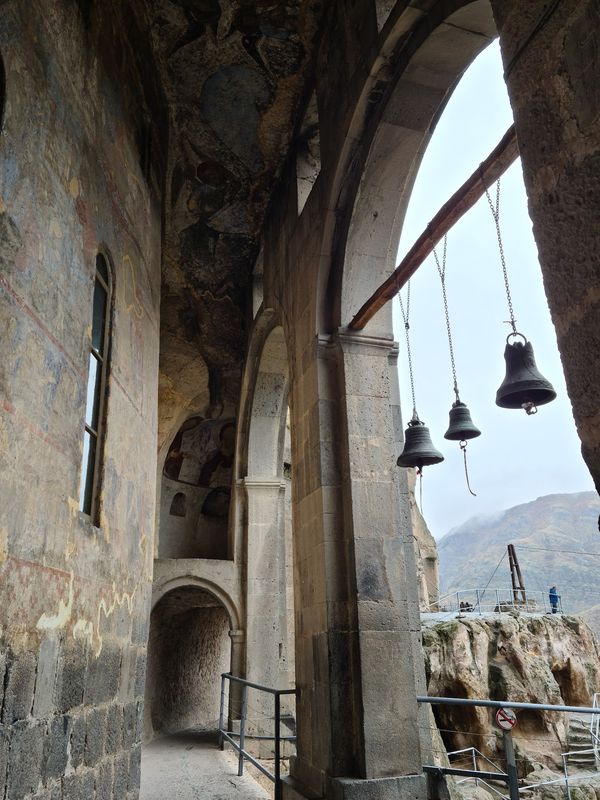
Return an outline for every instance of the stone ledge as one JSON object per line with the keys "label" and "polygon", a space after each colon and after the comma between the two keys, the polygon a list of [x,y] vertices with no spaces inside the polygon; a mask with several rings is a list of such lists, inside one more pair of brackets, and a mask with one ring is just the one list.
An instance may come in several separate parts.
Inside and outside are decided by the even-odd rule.
{"label": "stone ledge", "polygon": [[425,775],[412,775],[384,778],[360,779],[332,779],[331,784],[331,791],[329,795],[332,800],[427,800],[427,780]]}
{"label": "stone ledge", "polygon": [[[428,800],[428,784],[427,775],[415,775],[365,779],[345,778],[332,779],[326,796],[327,800]],[[287,778],[283,780],[283,800],[325,800],[312,793],[304,794],[294,781]]]}

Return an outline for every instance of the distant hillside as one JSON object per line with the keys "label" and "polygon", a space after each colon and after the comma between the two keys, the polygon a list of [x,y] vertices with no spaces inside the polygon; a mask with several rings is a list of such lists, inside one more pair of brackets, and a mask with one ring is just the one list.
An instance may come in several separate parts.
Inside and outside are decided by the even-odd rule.
{"label": "distant hillside", "polygon": [[[600,499],[595,492],[549,495],[493,515],[474,517],[451,531],[438,542],[441,596],[459,589],[485,587],[509,542],[515,545],[526,587],[531,590],[547,591],[549,586],[556,584],[566,612],[577,612],[600,604],[600,536],[598,525],[600,510]],[[505,557],[490,584],[491,589],[510,586],[509,560]],[[599,616],[600,609],[593,609],[590,616]],[[580,556],[575,551],[586,553]]]}

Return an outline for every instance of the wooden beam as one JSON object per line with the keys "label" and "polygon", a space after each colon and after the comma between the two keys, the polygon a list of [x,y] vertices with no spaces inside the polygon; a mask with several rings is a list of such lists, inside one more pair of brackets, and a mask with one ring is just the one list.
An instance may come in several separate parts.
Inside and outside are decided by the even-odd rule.
{"label": "wooden beam", "polygon": [[374,293],[364,304],[349,324],[350,329],[361,330],[386,303],[395,296],[429,255],[434,247],[467,211],[472,208],[488,188],[495,183],[498,179],[518,157],[519,153],[514,124],[508,130],[496,147],[479,167],[469,178],[441,208],[392,274]]}

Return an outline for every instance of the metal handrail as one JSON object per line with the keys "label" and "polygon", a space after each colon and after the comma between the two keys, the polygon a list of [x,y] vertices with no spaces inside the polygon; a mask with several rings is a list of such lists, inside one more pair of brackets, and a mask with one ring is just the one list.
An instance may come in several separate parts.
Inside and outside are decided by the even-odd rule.
{"label": "metal handrail", "polygon": [[435,705],[440,704],[475,706],[495,708],[529,709],[534,710],[564,712],[600,715],[600,707],[593,707],[530,703],[526,702],[498,701],[486,699],[452,698],[429,696],[416,696],[417,702]]}
{"label": "metal handrail", "polygon": [[[229,673],[221,673],[221,688],[219,726],[219,748],[224,749],[224,741],[229,742],[238,753],[238,776],[243,776],[244,760],[248,760],[275,785],[275,800],[281,800],[282,791],[281,778],[281,741],[296,741],[296,736],[282,737],[280,732],[281,718],[281,695],[296,695],[296,689],[278,689],[249,681]],[[246,734],[247,708],[247,694],[249,687],[273,695],[274,699],[274,721],[275,725],[274,736],[254,736]],[[227,680],[242,686],[242,699],[240,719],[240,733],[225,730],[224,724],[225,702],[225,684]],[[245,738],[274,740],[274,773],[271,772],[245,749]],[[235,739],[239,737],[239,744]]]}
{"label": "metal handrail", "polygon": [[[465,754],[470,754],[472,763],[473,771],[479,773],[475,776],[469,775],[456,782],[459,784],[474,780],[476,786],[482,784],[486,789],[504,800],[507,800],[507,796],[496,787],[484,779],[478,769],[478,759],[481,759],[496,769],[499,777],[494,780],[498,779],[504,782],[502,776],[504,774],[499,766],[476,748],[472,746],[447,753],[448,759],[454,756]],[[496,773],[490,773],[490,775],[496,775]]]}
{"label": "metal handrail", "polygon": [[448,757],[456,755],[463,753],[471,753],[472,757],[483,759],[496,769],[501,770],[499,766],[475,747],[469,747],[454,751],[447,752]]}
{"label": "metal handrail", "polygon": [[[600,742],[600,718],[596,717],[592,717],[590,723],[590,733],[595,743],[595,755],[598,760],[598,753]],[[592,700],[592,707],[596,708],[599,707],[600,693],[594,692]]]}
{"label": "metal handrail", "polygon": [[[472,706],[495,708],[528,709],[543,711],[563,712],[592,715],[592,722],[597,722],[600,726],[600,693],[595,693],[592,707],[559,705],[504,701],[497,701],[486,699],[451,698],[424,696],[417,696],[418,703]],[[424,766],[423,771],[441,774],[459,775],[465,778],[485,778],[499,780],[509,784],[510,792],[510,797],[519,797],[521,792],[528,791],[539,786],[564,782],[568,799],[571,800],[570,781],[580,780],[580,776],[570,777],[568,773],[567,757],[572,754],[597,753],[597,746],[590,749],[574,751],[561,754],[563,766],[564,777],[555,780],[519,787],[513,753],[512,774],[514,781],[512,785],[508,775],[512,772],[507,756],[508,769],[506,774],[501,773],[492,775],[487,772],[474,770],[459,770],[442,767]],[[505,747],[510,741],[510,734],[504,733],[509,739],[505,739]]]}
{"label": "metal handrail", "polygon": [[[527,598],[525,602],[515,599],[512,587],[500,588],[486,588],[465,588],[444,595],[429,605],[429,611],[458,612],[462,611],[478,613],[502,611],[506,607],[526,613],[534,613],[543,609],[544,613],[550,613],[553,609],[548,593],[541,591],[527,591]],[[556,612],[564,613],[561,596],[557,596]],[[488,602],[484,602],[486,595],[491,598]],[[468,607],[460,609],[461,602]]]}

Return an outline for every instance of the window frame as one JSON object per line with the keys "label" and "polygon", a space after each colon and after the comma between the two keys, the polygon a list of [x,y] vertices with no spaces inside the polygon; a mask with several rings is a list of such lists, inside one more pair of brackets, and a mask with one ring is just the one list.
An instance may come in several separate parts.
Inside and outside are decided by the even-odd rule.
{"label": "window frame", "polygon": [[[92,322],[89,346],[87,352],[88,357],[83,429],[84,433],[84,441],[79,488],[79,503],[80,513],[91,520],[94,525],[99,526],[100,498],[103,473],[103,463],[108,393],[108,384],[110,368],[113,319],[114,273],[111,260],[105,250],[101,249],[96,254],[92,300]],[[94,299],[98,282],[107,294],[103,320],[102,353],[94,345]],[[90,366],[93,357],[96,361],[101,375],[96,381],[92,408],[96,407],[96,429],[88,424],[87,415],[90,400],[89,389]],[[90,459],[85,459],[85,435],[96,441],[93,461],[91,465],[92,477],[89,509],[86,510],[85,501],[90,469]],[[101,258],[106,268],[107,280],[98,267]],[[91,421],[94,415],[92,410]]]}

